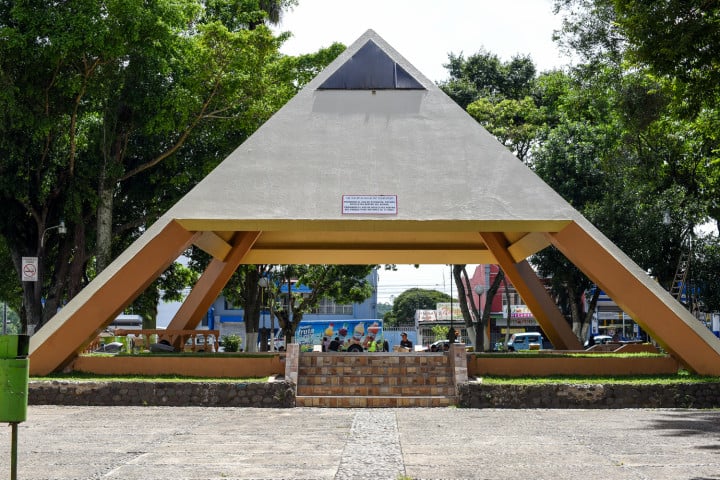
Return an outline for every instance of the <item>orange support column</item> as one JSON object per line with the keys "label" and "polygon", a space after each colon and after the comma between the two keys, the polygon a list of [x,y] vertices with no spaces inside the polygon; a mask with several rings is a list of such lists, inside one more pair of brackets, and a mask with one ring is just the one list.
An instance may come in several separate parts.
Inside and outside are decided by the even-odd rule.
{"label": "orange support column", "polygon": [[183,330],[194,329],[201,322],[202,316],[211,306],[240,264],[259,236],[261,232],[242,232],[235,235],[233,247],[225,259],[213,259],[204,272],[168,326],[167,330]]}
{"label": "orange support column", "polygon": [[30,339],[30,373],[35,376],[48,374],[66,365],[87,345],[129,304],[141,293],[177,258],[189,247],[195,234],[186,230],[172,219],[149,231],[115,260]]}
{"label": "orange support column", "polygon": [[507,248],[509,243],[502,233],[491,233],[485,232],[481,235],[487,247],[494,255],[499,264],[529,308],[555,348],[565,350],[581,350],[582,346],[562,314],[549,295],[533,270],[526,260],[516,263]]}
{"label": "orange support column", "polygon": [[674,356],[690,370],[703,375],[720,375],[720,340],[716,337],[654,280],[588,222],[578,219],[559,232],[547,235],[551,242],[572,262],[600,287],[627,313],[666,350]]}

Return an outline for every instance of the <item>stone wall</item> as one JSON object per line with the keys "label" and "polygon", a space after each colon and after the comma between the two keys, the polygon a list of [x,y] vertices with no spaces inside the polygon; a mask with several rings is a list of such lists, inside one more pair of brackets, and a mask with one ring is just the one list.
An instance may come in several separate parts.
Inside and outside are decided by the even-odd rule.
{"label": "stone wall", "polygon": [[488,385],[472,382],[459,386],[459,406],[469,408],[658,408],[720,408],[720,383],[696,383],[660,385],[586,384],[511,385]]}
{"label": "stone wall", "polygon": [[219,407],[261,407],[286,408],[295,406],[294,385],[284,381],[248,383],[218,382],[141,382],[31,381],[29,385],[28,400],[29,405],[76,405],[99,406],[196,406]]}
{"label": "stone wall", "polygon": [[[147,406],[265,407],[270,408],[290,408],[295,406],[295,387],[291,382],[283,381],[255,383],[211,382],[106,382],[30,381],[28,404],[34,405]],[[459,385],[458,406],[468,408],[696,408],[720,408],[720,383],[696,383],[659,385],[581,384],[523,385],[488,385],[472,382]]]}

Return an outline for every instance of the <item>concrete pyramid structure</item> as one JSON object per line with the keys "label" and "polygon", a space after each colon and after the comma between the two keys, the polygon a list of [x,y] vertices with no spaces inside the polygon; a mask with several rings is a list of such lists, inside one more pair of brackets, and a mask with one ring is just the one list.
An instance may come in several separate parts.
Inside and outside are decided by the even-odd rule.
{"label": "concrete pyramid structure", "polygon": [[214,257],[169,327],[177,329],[194,328],[239,264],[497,263],[503,268],[557,349],[580,349],[580,345],[526,260],[529,256],[553,244],[592,279],[665,348],[693,372],[720,375],[720,341],[553,190],[383,40],[371,29],[354,43],[160,219],[31,339],[31,371],[37,375],[63,367],[187,248],[194,244]]}

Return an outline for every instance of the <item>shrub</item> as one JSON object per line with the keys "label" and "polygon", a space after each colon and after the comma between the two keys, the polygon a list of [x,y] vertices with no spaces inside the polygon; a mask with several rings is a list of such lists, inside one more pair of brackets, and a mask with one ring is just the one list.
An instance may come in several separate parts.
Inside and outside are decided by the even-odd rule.
{"label": "shrub", "polygon": [[239,335],[231,334],[232,335],[227,335],[222,338],[222,344],[226,352],[238,352],[242,343],[242,339]]}

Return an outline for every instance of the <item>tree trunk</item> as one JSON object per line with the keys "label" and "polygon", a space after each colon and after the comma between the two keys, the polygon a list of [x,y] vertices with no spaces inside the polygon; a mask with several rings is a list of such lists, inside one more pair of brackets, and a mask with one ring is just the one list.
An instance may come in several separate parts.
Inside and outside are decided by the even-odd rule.
{"label": "tree trunk", "polygon": [[510,334],[511,312],[511,299],[509,290],[505,276],[503,275],[502,282],[504,287],[507,305],[506,326],[505,340],[504,344],[506,348],[509,341]]}
{"label": "tree trunk", "polygon": [[258,350],[258,344],[257,346],[258,338],[258,331],[250,332],[246,331],[245,348],[245,352],[256,353]]}
{"label": "tree trunk", "polygon": [[504,278],[504,273],[502,269],[500,269],[486,293],[485,302],[482,314],[478,323],[479,325],[477,329],[479,333],[480,337],[478,345],[482,346],[482,351],[488,351],[490,340],[485,338],[485,328],[489,325],[492,308],[492,302],[499,289],[500,284]]}
{"label": "tree trunk", "polygon": [[581,330],[581,336],[580,338],[581,342],[588,338],[588,330],[597,305],[600,293],[600,288],[596,286],[592,297],[588,305],[588,309],[585,315],[585,320],[583,326]]}
{"label": "tree trunk", "polygon": [[[29,327],[35,328],[41,323],[42,315],[42,310],[40,292],[38,282],[32,282],[22,281],[22,309],[20,313],[21,319],[21,333],[31,333]],[[19,277],[22,278],[22,256],[13,246],[9,246]]]}
{"label": "tree trunk", "polygon": [[260,273],[254,269],[250,269],[245,276],[244,288],[247,296],[245,299],[244,312],[244,317],[246,332],[246,346],[245,351],[250,352],[258,352],[257,344],[259,325],[259,318],[263,299],[261,289],[259,285]]}
{"label": "tree trunk", "polygon": [[580,313],[578,306],[577,294],[572,284],[567,284],[566,289],[569,300],[570,314],[571,312],[572,330],[577,338],[581,338],[580,334],[582,327],[583,318],[581,318]]}
{"label": "tree trunk", "polygon": [[99,197],[97,209],[97,225],[96,264],[97,274],[105,269],[112,259],[112,240],[113,218],[114,187],[106,186],[104,179],[101,179],[99,189]]}
{"label": "tree trunk", "polygon": [[476,332],[473,323],[473,318],[479,318],[478,308],[475,304],[470,289],[470,283],[466,269],[466,265],[453,265],[453,275],[455,283],[457,287],[459,303],[465,324],[466,329],[472,345],[477,346]]}
{"label": "tree trunk", "polygon": [[[29,329],[37,329],[42,323],[42,281],[44,273],[43,262],[43,249],[41,246],[42,236],[38,237],[38,247],[35,255],[38,259],[38,268],[37,275],[38,281],[34,282],[26,281],[22,281],[22,256],[28,256],[24,245],[19,245],[8,240],[7,243],[18,278],[21,282],[22,294],[22,308],[20,312],[21,322],[21,329],[20,333],[31,333]],[[39,233],[45,230],[38,225]]]}

